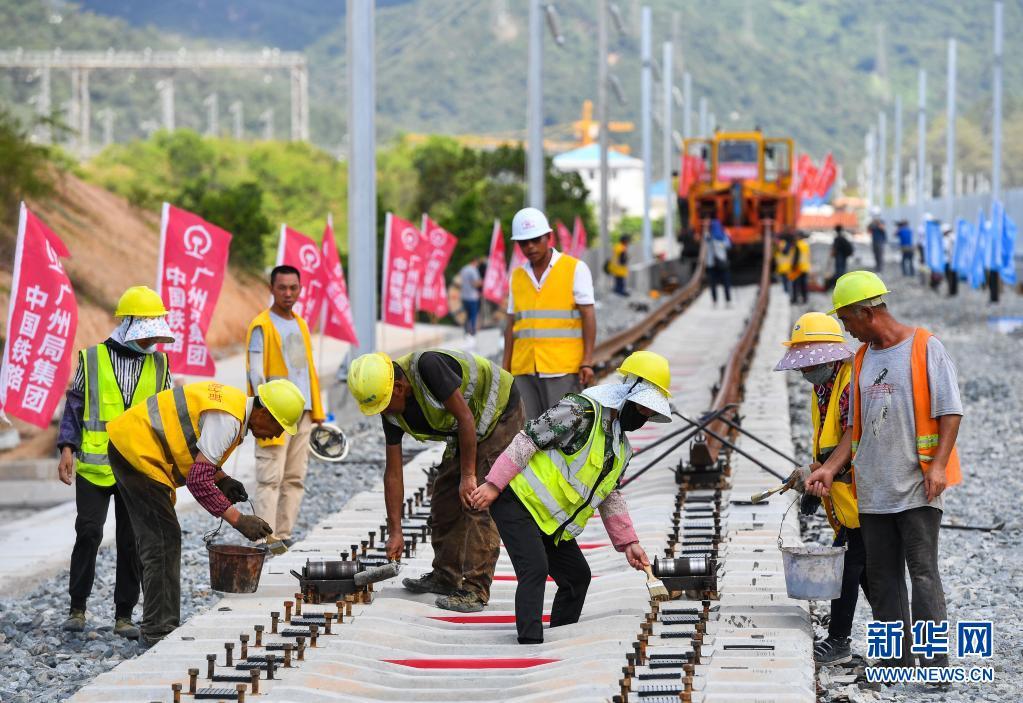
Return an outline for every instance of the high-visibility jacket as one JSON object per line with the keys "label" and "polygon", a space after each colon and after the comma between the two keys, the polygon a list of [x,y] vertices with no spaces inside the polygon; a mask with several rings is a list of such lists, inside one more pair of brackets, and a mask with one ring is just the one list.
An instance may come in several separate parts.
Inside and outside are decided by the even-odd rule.
{"label": "high-visibility jacket", "polygon": [[[472,414],[476,425],[477,439],[482,440],[490,435],[506,409],[513,382],[512,375],[484,357],[456,350],[432,350],[444,354],[456,360],[460,366],[462,378],[460,391]],[[402,370],[411,386],[413,395],[422,410],[427,422],[436,432],[430,433],[412,429],[401,414],[384,414],[386,420],[402,428],[405,432],[422,441],[434,440],[445,441],[457,428],[457,420],[444,406],[444,399],[437,399],[428,389],[419,373],[418,362],[423,352],[414,352],[398,358],[394,361]]]}
{"label": "high-visibility jacket", "polygon": [[[841,421],[840,400],[843,393],[848,387],[851,381],[852,367],[850,363],[842,363],[834,382],[824,418],[820,414],[815,391],[811,390],[811,417],[814,434],[813,443],[813,456],[815,461],[823,463],[839,444],[844,432]],[[834,479],[829,496],[823,499],[827,519],[836,533],[842,525],[854,529],[859,527],[858,506],[853,479],[853,470],[850,466],[848,471]]]}
{"label": "high-visibility jacket", "polygon": [[541,288],[537,290],[528,273],[521,267],[516,267],[510,279],[514,303],[513,347],[511,372],[516,375],[540,373],[557,374],[578,373],[584,352],[581,315],[575,304],[573,292],[574,273],[579,260],[562,253],[547,275]]}
{"label": "high-visibility jacket", "polygon": [[[263,342],[263,378],[267,380],[278,378],[288,378],[288,370],[283,356],[282,341],[270,317],[269,308],[255,317],[248,328],[246,340],[246,349],[248,349],[253,331],[258,328],[262,330]],[[310,383],[311,420],[319,423],[325,419],[317,373],[313,360],[311,341],[307,324],[299,315],[293,315],[302,334]],[[286,438],[284,432],[278,437],[266,440],[257,440],[258,446],[283,445]],[[246,352],[246,374],[248,395],[254,396],[255,392],[251,380],[248,354]]]}
{"label": "high-visibility jacket", "polygon": [[545,534],[556,536],[556,542],[577,537],[583,530],[596,509],[617,486],[620,478],[632,455],[631,448],[625,434],[621,434],[621,444],[609,471],[604,471],[605,443],[608,439],[601,424],[602,407],[585,396],[572,396],[584,399],[593,407],[594,419],[592,428],[585,444],[573,454],[567,454],[556,448],[536,452],[525,469],[508,484]]}
{"label": "high-visibility jacket", "polygon": [[[123,395],[113,371],[109,350],[104,343],[79,351],[80,362],[84,372],[84,403],[81,446],[77,454],[77,473],[94,485],[105,487],[113,486],[115,482],[109,463],[107,423],[125,412]],[[163,388],[166,384],[168,370],[167,355],[161,352],[145,355],[142,369],[129,406],[133,407]]]}
{"label": "high-visibility jacket", "polygon": [[214,382],[198,382],[166,390],[148,398],[145,403],[135,406],[107,424],[110,440],[125,459],[137,470],[152,479],[173,489],[184,485],[198,451],[199,421],[201,413],[214,410],[227,412],[241,423],[242,427],[237,439],[225,452],[221,460],[222,465],[244,438],[248,397],[240,389]]}
{"label": "high-visibility jacket", "polygon": [[786,275],[790,272],[792,264],[792,257],[795,249],[790,245],[787,250],[784,242],[779,242],[776,246],[774,256],[776,273],[780,275]]}
{"label": "high-visibility jacket", "polygon": [[620,242],[614,245],[612,256],[608,266],[608,273],[615,277],[626,277],[628,274],[628,268],[622,261],[622,256],[627,250],[626,245]]}
{"label": "high-visibility jacket", "polygon": [[[923,328],[917,328],[914,333],[911,350],[911,371],[917,455],[922,472],[926,473],[938,447],[939,439],[939,420],[931,417],[931,399],[927,368],[927,343],[932,334]],[[862,433],[862,423],[860,409],[861,392],[858,383],[859,376],[867,346],[863,345],[856,353],[853,364],[853,381],[856,394],[856,402],[853,407],[852,444],[853,464]],[[946,478],[947,486],[956,485],[962,481],[960,462],[957,448],[953,447],[946,464]]]}
{"label": "high-visibility jacket", "polygon": [[793,250],[790,254],[790,268],[787,274],[790,280],[794,280],[804,273],[809,273],[811,269],[811,254],[809,242],[804,239],[799,239],[794,243]]}

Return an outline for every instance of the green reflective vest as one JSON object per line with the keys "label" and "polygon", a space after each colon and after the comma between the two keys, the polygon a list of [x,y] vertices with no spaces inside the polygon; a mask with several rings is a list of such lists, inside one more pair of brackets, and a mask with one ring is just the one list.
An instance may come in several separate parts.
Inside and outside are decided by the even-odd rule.
{"label": "green reflective vest", "polygon": [[601,424],[602,407],[585,396],[575,396],[586,400],[594,409],[594,421],[587,442],[574,454],[566,454],[559,449],[549,449],[535,453],[526,468],[511,481],[509,485],[545,534],[556,534],[556,544],[563,539],[572,539],[581,534],[589,519],[597,508],[615,488],[632,454],[628,440],[622,432],[620,451],[615,456],[612,467],[605,473],[604,460],[606,435]]}
{"label": "green reflective vest", "polygon": [[[106,429],[107,422],[117,418],[125,411],[122,392],[114,375],[108,349],[103,343],[79,352],[85,380],[82,441],[78,456],[77,473],[94,485],[107,487],[115,484],[108,457],[108,435]],[[132,398],[131,406],[135,406],[164,388],[166,383],[167,359],[165,353],[146,354],[141,374]]]}
{"label": "green reflective vest", "polygon": [[[440,352],[455,359],[461,368],[462,378],[460,390],[475,420],[477,438],[481,440],[489,436],[506,408],[513,381],[512,375],[484,357],[474,354],[451,350],[426,350]],[[413,395],[421,408],[428,423],[437,432],[425,433],[411,429],[401,415],[385,414],[386,419],[421,441],[433,440],[446,441],[451,433],[457,431],[457,420],[444,406],[443,401],[434,397],[424,383],[419,373],[418,362],[422,352],[415,352],[395,359],[395,363],[401,368],[412,388]]]}

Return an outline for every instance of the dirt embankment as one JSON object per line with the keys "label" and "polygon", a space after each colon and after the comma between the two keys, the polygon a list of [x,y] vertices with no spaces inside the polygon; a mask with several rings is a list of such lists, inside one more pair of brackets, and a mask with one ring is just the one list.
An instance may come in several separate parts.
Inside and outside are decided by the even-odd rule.
{"label": "dirt embankment", "polygon": [[[156,286],[159,237],[159,212],[142,211],[129,205],[123,198],[68,174],[63,174],[58,180],[55,194],[44,201],[32,202],[28,205],[65,243],[72,256],[64,262],[74,287],[80,310],[75,348],[79,349],[98,343],[107,337],[116,324],[112,314],[119,297],[127,287],[137,285]],[[217,357],[242,350],[248,323],[267,302],[266,289],[262,280],[229,270],[206,338]],[[16,449],[0,453],[0,460],[46,455],[52,452],[56,431],[53,426],[44,432],[14,420],[24,440]],[[0,334],[5,340],[13,256],[0,261]]]}

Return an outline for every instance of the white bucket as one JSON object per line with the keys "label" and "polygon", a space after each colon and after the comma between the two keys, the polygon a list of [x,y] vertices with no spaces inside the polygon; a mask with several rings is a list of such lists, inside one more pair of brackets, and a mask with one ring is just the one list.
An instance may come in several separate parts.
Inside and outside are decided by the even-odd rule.
{"label": "white bucket", "polygon": [[846,546],[837,547],[813,544],[799,547],[779,546],[782,552],[787,593],[790,598],[805,600],[830,600],[838,598],[841,594]]}

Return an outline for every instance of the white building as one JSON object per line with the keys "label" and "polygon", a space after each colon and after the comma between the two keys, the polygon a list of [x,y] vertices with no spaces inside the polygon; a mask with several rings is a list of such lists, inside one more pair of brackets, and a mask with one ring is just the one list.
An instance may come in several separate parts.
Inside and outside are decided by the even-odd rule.
{"label": "white building", "polygon": [[[609,149],[608,156],[608,176],[609,218],[613,227],[622,216],[643,216],[643,162],[639,159]],[[599,145],[591,144],[558,155],[553,158],[553,166],[561,171],[578,173],[589,192],[589,200],[593,205],[595,210],[599,208],[600,200],[600,158]]]}

